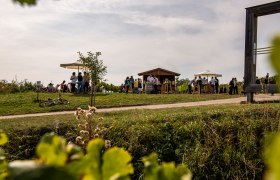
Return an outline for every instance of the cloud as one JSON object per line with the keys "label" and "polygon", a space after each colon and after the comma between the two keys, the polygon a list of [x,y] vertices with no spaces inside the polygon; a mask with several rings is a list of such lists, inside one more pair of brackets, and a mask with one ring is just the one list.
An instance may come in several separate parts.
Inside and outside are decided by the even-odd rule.
{"label": "cloud", "polygon": [[145,14],[137,13],[136,13],[131,16],[127,16],[124,21],[125,23],[138,25],[143,26],[154,27],[162,29],[168,31],[173,31],[182,28],[196,28],[203,25],[203,21],[202,20],[184,17],[170,17],[154,16],[150,16]]}
{"label": "cloud", "polygon": [[[159,67],[180,73],[180,78],[191,78],[193,74],[207,69],[223,74],[221,81],[227,83],[230,78],[236,76],[241,81],[244,71],[244,47],[245,25],[245,8],[251,6],[264,3],[265,0],[246,1],[240,0],[233,1],[215,0],[211,1],[199,0],[176,0],[172,1],[160,0],[144,0],[140,1],[132,0],[102,0],[98,1],[86,0],[62,0],[58,1],[44,0],[34,7],[23,7],[13,4],[9,1],[5,1],[0,8],[1,15],[0,24],[0,44],[0,78],[11,80],[17,75],[18,79],[28,79],[32,81],[40,80],[46,83],[52,81],[59,84],[64,78],[67,82],[72,71],[58,67],[60,63],[72,62],[78,59],[78,51],[85,53],[89,51],[101,51],[103,56],[99,56],[108,68],[108,73],[106,77],[110,83],[117,84],[123,83],[124,77],[132,75],[137,78],[137,73]],[[280,29],[278,23],[279,15],[260,18],[258,40],[260,46],[268,45],[272,35]],[[265,71],[270,71],[266,63],[267,56],[261,56],[257,70],[261,75]]]}

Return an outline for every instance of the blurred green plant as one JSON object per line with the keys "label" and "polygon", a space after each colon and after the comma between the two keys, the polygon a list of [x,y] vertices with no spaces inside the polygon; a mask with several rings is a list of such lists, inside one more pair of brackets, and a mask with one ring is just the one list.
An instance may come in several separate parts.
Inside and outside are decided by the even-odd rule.
{"label": "blurred green plant", "polygon": [[[272,47],[273,47],[271,51],[270,58],[271,63],[273,67],[276,71],[279,76],[280,74],[280,35],[278,36],[276,36],[272,41]],[[278,80],[279,82],[279,79]]]}
{"label": "blurred green plant", "polygon": [[[6,159],[4,155],[4,150],[0,147],[0,180],[4,179],[6,178],[8,174],[7,169],[8,165]],[[3,133],[0,129],[0,146],[4,145],[8,142],[8,139],[5,133]]]}
{"label": "blurred green plant", "polygon": [[166,163],[162,163],[162,165],[159,165],[158,161],[158,157],[157,154],[153,153],[148,156],[142,158],[142,160],[144,163],[145,168],[144,171],[144,179],[149,180],[180,180],[178,179],[185,180],[190,180],[191,178],[192,177],[190,172],[186,166],[182,164],[175,167],[175,164],[172,162]]}
{"label": "blurred green plant", "polygon": [[[265,146],[264,156],[265,162],[268,168],[265,174],[265,179],[273,180],[277,180],[280,179],[280,134],[279,132],[270,136],[266,139],[268,141],[267,142]],[[272,41],[272,50],[270,56],[271,63],[273,67],[279,75],[280,73],[280,36],[276,36]],[[277,78],[278,82],[279,84],[279,78],[278,80]]]}
{"label": "blurred green plant", "polygon": [[272,180],[276,180],[280,179],[280,135],[278,132],[278,134],[270,136],[266,139],[267,141],[265,146],[264,157],[266,164],[268,168],[265,174],[265,179]]}
{"label": "blurred green plant", "polygon": [[[134,174],[134,169],[132,163],[131,164],[132,157],[126,150],[116,147],[111,148],[105,151],[104,148],[105,144],[104,139],[96,138],[88,142],[86,149],[86,154],[83,153],[83,149],[72,143],[66,144],[65,139],[52,133],[45,134],[36,148],[37,159],[31,160],[15,161],[8,163],[6,161],[2,151],[0,151],[0,179],[44,179],[47,175],[49,179],[60,179],[60,178],[72,180],[73,179],[100,180],[115,180],[119,179],[123,180],[130,179],[130,175]],[[144,174],[144,179],[166,180],[171,179],[180,179],[187,180],[191,178],[191,175],[187,167],[183,165],[176,167],[174,163],[162,163],[162,165],[158,164],[157,159],[158,159],[156,154],[151,154],[150,156],[142,158],[145,165]],[[0,145],[4,145],[8,141],[7,137],[4,133],[0,133]]]}

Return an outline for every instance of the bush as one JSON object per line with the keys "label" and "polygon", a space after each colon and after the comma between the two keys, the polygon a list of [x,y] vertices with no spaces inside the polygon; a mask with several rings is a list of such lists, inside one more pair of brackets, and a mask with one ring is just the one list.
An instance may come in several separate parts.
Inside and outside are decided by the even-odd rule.
{"label": "bush", "polygon": [[8,81],[4,80],[0,81],[0,93],[12,93],[21,92],[34,91],[36,89],[36,85],[32,83],[25,79],[26,80],[24,80],[20,82],[14,81],[14,80],[9,83]]}

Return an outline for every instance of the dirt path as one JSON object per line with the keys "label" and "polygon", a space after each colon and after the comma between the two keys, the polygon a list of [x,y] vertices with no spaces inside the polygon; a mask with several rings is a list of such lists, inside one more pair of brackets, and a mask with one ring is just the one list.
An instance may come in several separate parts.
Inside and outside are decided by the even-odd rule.
{"label": "dirt path", "polygon": [[[228,99],[212,100],[207,101],[191,102],[182,103],[166,104],[152,105],[140,106],[122,107],[98,109],[97,112],[107,112],[118,111],[136,109],[155,109],[170,108],[183,107],[202,106],[209,105],[230,104],[238,104],[242,102],[242,101],[246,101],[246,97],[245,96],[241,97]],[[32,114],[16,115],[4,116],[0,116],[0,120],[3,119],[8,119],[26,117],[46,116],[53,115],[71,114],[75,112],[73,111],[63,111],[59,112],[54,112],[42,113]],[[276,94],[273,96],[265,94],[260,94],[254,96],[255,101],[265,101],[280,100],[280,94]]]}

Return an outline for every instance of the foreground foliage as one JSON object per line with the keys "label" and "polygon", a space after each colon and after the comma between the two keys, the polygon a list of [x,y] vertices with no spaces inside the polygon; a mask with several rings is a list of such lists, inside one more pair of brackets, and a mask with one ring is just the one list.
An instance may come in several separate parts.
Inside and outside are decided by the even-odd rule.
{"label": "foreground foliage", "polygon": [[[47,177],[51,179],[82,179],[89,180],[130,179],[129,175],[133,173],[134,169],[131,163],[132,158],[130,154],[122,148],[114,147],[104,151],[104,141],[98,138],[90,141],[86,148],[86,153],[85,155],[80,147],[70,143],[66,145],[65,139],[54,134],[50,133],[45,135],[41,140],[36,149],[38,159],[21,161],[15,161],[8,164],[5,160],[3,155],[0,154],[1,159],[0,164],[0,179],[39,179]],[[181,165],[176,168],[174,163],[164,163],[162,166],[158,164],[156,154],[151,155],[142,159],[145,164],[144,179],[160,180],[177,179],[182,179],[186,180],[191,178],[190,173],[186,166]],[[0,139],[0,145],[4,145],[7,141],[2,132]]]}

